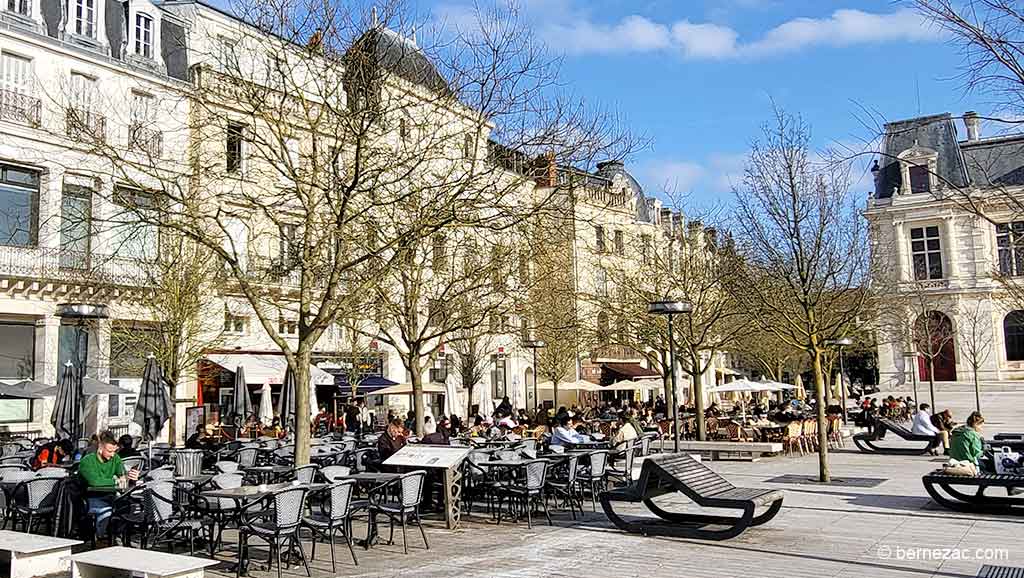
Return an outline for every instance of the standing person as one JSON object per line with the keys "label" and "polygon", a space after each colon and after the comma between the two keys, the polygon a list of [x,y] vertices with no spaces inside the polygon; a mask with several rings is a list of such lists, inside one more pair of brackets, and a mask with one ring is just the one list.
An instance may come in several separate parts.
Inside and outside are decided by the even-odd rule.
{"label": "standing person", "polygon": [[938,429],[932,424],[931,417],[929,411],[930,407],[927,403],[923,403],[919,406],[919,410],[913,415],[912,433],[920,435],[928,435],[933,436],[933,440],[929,445],[928,450],[931,455],[938,455],[937,446],[941,443],[945,449],[948,444],[948,434]]}
{"label": "standing person", "polygon": [[513,409],[509,400],[508,396],[504,396],[501,402],[496,409],[495,412],[496,415],[511,415]]}
{"label": "standing person", "polygon": [[360,412],[356,400],[351,400],[346,406],[344,414],[345,416],[345,430],[358,435],[360,428]]}
{"label": "standing person", "polygon": [[[98,444],[96,452],[83,457],[79,465],[79,475],[87,488],[107,488],[114,487],[121,476],[126,476],[130,480],[138,480],[139,472],[135,468],[125,473],[120,456],[116,453],[118,448],[117,441],[109,431],[105,431],[98,435]],[[96,521],[95,530],[97,536],[106,536],[109,521],[113,508],[113,494],[87,497],[88,507],[88,512],[94,515]]]}
{"label": "standing person", "polygon": [[359,433],[371,433],[373,430],[372,417],[368,407],[364,398],[357,401],[358,409],[358,415]]}

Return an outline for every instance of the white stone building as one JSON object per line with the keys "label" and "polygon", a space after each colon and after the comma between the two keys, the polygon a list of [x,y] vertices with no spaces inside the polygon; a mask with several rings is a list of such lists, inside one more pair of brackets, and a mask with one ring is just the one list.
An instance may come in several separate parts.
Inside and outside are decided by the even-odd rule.
{"label": "white stone building", "polygon": [[[921,315],[929,315],[941,352],[935,363],[935,379],[940,382],[970,382],[973,378],[969,352],[971,343],[978,343],[987,354],[980,365],[979,378],[984,381],[1017,380],[1024,378],[1024,312],[1014,305],[999,277],[1013,280],[1024,273],[1024,223],[1004,199],[1018,196],[1024,183],[1024,135],[981,136],[978,115],[972,112],[963,114],[963,133],[949,113],[894,122],[886,124],[882,155],[874,170],[876,186],[865,213],[871,227],[875,264],[887,276],[879,281],[910,305],[883,325],[878,334],[880,384],[890,387],[911,382],[910,336],[915,323],[922,327]],[[928,369],[924,357],[919,357],[916,378],[927,381]],[[983,330],[972,338],[972,325]],[[967,210],[968,203],[981,210]]]}

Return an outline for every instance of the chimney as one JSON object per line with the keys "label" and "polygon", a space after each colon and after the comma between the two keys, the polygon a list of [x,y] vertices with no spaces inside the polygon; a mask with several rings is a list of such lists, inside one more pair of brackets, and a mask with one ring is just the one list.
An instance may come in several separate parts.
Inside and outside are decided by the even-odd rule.
{"label": "chimney", "polygon": [[967,142],[975,142],[979,140],[980,136],[980,120],[976,112],[972,111],[968,111],[963,114],[963,120],[967,133]]}

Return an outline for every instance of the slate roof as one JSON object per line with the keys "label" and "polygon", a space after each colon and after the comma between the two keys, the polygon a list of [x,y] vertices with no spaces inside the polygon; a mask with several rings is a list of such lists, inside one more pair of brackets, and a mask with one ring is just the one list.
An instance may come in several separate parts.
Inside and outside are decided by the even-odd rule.
{"label": "slate roof", "polygon": [[1018,135],[983,138],[976,141],[958,141],[955,120],[948,112],[943,114],[914,118],[886,124],[882,148],[883,156],[878,160],[880,171],[876,184],[876,198],[883,199],[892,197],[894,192],[902,184],[897,155],[915,146],[935,150],[938,156],[937,175],[940,180],[953,187],[1006,185],[1024,185],[1024,135]]}
{"label": "slate roof", "polygon": [[621,175],[626,184],[630,188],[630,192],[636,201],[637,213],[637,217],[644,222],[649,222],[653,219],[650,214],[650,207],[645,195],[642,187],[630,173],[626,170],[623,162],[618,160],[612,161],[598,162],[596,175],[604,178],[611,182],[616,175]]}
{"label": "slate roof", "polygon": [[438,92],[445,92],[449,90],[448,84],[423,52],[412,41],[389,29],[379,26],[368,31],[355,41],[346,53],[346,59],[352,67],[372,63],[385,71],[396,75],[412,83],[417,84]]}

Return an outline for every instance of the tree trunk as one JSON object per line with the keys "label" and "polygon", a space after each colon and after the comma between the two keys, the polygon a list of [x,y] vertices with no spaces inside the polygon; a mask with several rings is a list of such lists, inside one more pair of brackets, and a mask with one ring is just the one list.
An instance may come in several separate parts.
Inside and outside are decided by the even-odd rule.
{"label": "tree trunk", "polygon": [[[973,373],[974,383],[976,402],[976,411],[980,412],[980,386],[978,378],[978,368],[974,367]],[[933,406],[933,412],[935,409]]]}
{"label": "tree trunk", "polygon": [[[936,407],[935,402],[934,375],[934,357],[929,357],[929,384],[930,404],[933,412]],[[915,399],[915,403],[919,405],[919,401]]]}
{"label": "tree trunk", "polygon": [[[310,417],[311,412],[310,403],[310,374],[311,352],[305,344],[301,343],[295,356],[297,367],[293,368],[295,374],[296,384],[295,447],[294,453],[296,466],[308,464],[310,453],[310,432],[311,428]],[[286,416],[281,416],[283,421]]]}
{"label": "tree trunk", "polygon": [[474,397],[474,384],[470,383],[467,387],[467,422],[473,418],[474,414],[472,410],[473,403]]}
{"label": "tree trunk", "polygon": [[415,421],[416,435],[421,438],[424,436],[424,414],[422,371],[419,362],[419,355],[410,355],[409,360],[409,366],[413,395],[413,410],[415,414]]}
{"label": "tree trunk", "polygon": [[694,357],[691,353],[691,371],[688,372],[691,378],[693,384],[694,394],[695,419],[697,428],[697,439],[704,442],[707,438],[706,423],[704,418],[705,404],[703,386],[700,374],[696,373],[695,369],[699,367],[699,357],[696,357],[698,363],[694,364]]}
{"label": "tree trunk", "polygon": [[556,378],[553,382],[553,408],[557,413],[558,407],[559,409],[558,402],[558,393],[559,389],[558,388],[559,382]]}
{"label": "tree trunk", "polygon": [[828,423],[826,415],[825,384],[821,361],[821,353],[815,349],[811,354],[816,388],[817,414],[819,454],[819,481],[825,483],[830,482],[830,473],[828,459]]}

